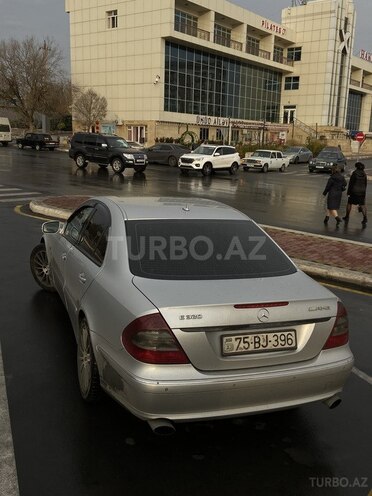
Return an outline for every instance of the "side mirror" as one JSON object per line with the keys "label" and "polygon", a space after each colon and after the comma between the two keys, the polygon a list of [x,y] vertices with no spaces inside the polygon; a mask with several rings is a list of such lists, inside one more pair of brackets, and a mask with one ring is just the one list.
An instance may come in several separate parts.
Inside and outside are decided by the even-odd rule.
{"label": "side mirror", "polygon": [[58,221],[49,221],[42,224],[42,232],[45,233],[56,233],[63,230],[64,224],[65,223]]}
{"label": "side mirror", "polygon": [[216,156],[220,156],[220,154],[221,153],[217,152],[213,155]]}

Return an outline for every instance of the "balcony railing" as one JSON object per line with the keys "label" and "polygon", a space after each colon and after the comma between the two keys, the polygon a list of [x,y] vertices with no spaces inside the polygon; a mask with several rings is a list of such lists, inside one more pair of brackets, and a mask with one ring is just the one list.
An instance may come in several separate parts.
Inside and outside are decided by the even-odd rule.
{"label": "balcony railing", "polygon": [[372,90],[372,85],[366,83],[362,83],[362,88],[369,90]]}
{"label": "balcony railing", "polygon": [[277,54],[274,53],[273,57],[273,61],[283,64],[291,66],[295,65],[294,64],[293,59],[290,59],[281,55]]}
{"label": "balcony railing", "polygon": [[214,38],[214,42],[220,45],[231,48],[237,50],[242,51],[242,43],[231,39],[231,38],[216,34],[215,34]]}
{"label": "balcony railing", "polygon": [[208,41],[210,40],[210,34],[209,32],[196,27],[190,24],[182,22],[175,21],[175,25],[174,28],[176,31]]}
{"label": "balcony railing", "polygon": [[350,79],[350,83],[351,85],[360,87],[360,81],[354,79]]}
{"label": "balcony railing", "polygon": [[246,53],[247,53],[258,56],[267,60],[270,60],[270,52],[265,50],[259,49],[258,47],[254,46],[246,45]]}

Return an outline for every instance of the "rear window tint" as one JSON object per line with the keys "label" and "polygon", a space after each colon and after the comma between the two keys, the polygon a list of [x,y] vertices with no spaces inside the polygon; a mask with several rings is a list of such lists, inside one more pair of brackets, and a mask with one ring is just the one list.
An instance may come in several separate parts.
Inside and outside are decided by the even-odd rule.
{"label": "rear window tint", "polygon": [[293,264],[267,235],[251,221],[191,220],[166,220],[146,221],[126,221],[128,255],[130,270],[135,275],[146,278],[180,280],[223,279],[257,278],[287,275],[296,272],[297,268]]}

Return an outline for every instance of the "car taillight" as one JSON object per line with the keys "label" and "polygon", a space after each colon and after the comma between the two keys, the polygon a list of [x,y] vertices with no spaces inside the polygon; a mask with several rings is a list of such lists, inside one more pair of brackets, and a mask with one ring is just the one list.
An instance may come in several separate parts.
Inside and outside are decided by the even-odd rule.
{"label": "car taillight", "polygon": [[338,301],[338,307],[336,319],[331,333],[326,342],[323,349],[328,349],[333,348],[344,345],[348,342],[349,338],[349,331],[347,311],[342,303]]}
{"label": "car taillight", "polygon": [[184,364],[189,363],[189,360],[162,316],[160,312],[140,317],[131,322],[124,330],[122,334],[122,343],[129,354],[139,361],[152,364]]}

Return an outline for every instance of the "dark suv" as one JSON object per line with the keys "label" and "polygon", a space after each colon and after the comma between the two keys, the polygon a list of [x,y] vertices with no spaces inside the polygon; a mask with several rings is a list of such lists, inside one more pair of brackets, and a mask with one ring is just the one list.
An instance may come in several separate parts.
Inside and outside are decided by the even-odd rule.
{"label": "dark suv", "polygon": [[90,161],[96,163],[101,167],[111,166],[114,172],[119,173],[123,172],[126,167],[132,168],[137,172],[142,172],[146,169],[148,162],[147,157],[143,150],[131,148],[127,142],[122,138],[115,135],[97,134],[91,133],[79,132],[74,134],[72,138],[69,152],[69,156],[74,159],[78,168],[85,168]]}

